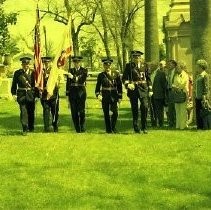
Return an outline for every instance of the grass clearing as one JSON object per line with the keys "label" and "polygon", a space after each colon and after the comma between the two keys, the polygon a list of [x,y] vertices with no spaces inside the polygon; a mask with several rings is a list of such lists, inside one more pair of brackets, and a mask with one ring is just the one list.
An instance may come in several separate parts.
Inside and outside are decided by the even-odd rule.
{"label": "grass clearing", "polygon": [[211,156],[210,131],[202,131],[190,130],[184,131],[162,130],[149,130],[149,135],[139,134],[133,134],[130,109],[126,96],[121,106],[118,127],[120,134],[115,135],[105,134],[102,111],[98,102],[94,97],[93,89],[94,85],[89,85],[88,89],[87,110],[87,133],[75,134],[71,120],[66,99],[61,98],[60,115],[60,128],[59,133],[42,133],[43,128],[42,121],[42,110],[38,101],[36,113],[36,128],[35,133],[30,133],[27,137],[20,134],[19,112],[17,104],[11,101],[0,100],[0,178],[1,182],[0,189],[0,209],[211,209]]}

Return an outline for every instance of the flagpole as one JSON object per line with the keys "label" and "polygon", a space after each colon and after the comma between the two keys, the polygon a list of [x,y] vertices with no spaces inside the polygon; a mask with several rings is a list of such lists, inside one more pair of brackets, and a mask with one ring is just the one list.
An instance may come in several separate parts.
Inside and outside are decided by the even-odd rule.
{"label": "flagpole", "polygon": [[43,26],[44,35],[45,45],[45,49],[46,53],[45,51],[46,57],[48,55],[48,51],[47,40],[47,33],[46,28],[47,27]]}

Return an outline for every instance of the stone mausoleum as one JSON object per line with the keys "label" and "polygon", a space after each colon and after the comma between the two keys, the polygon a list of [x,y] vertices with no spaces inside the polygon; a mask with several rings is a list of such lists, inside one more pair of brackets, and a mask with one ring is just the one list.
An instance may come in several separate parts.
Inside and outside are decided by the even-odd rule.
{"label": "stone mausoleum", "polygon": [[169,11],[163,19],[163,27],[165,36],[164,41],[166,45],[167,60],[171,59],[175,59],[177,61],[182,61],[186,62],[188,70],[189,70],[191,71],[192,67],[192,60],[191,43],[190,36],[191,38],[190,17],[190,1],[188,0],[171,0],[170,9]]}

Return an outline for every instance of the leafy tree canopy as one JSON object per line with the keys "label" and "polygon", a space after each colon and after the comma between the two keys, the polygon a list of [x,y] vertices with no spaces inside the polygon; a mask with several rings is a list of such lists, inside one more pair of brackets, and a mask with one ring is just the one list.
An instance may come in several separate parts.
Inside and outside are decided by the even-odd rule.
{"label": "leafy tree canopy", "polygon": [[[13,13],[5,14],[4,10],[2,6],[2,5],[5,0],[0,0],[0,54],[3,55],[6,53],[16,53],[12,51],[14,50],[12,49],[16,49],[15,51],[17,50],[16,45],[15,47],[14,42],[12,43],[11,40],[8,28],[9,25],[16,24],[17,18],[18,13]],[[14,47],[11,47],[11,43],[13,46]]]}

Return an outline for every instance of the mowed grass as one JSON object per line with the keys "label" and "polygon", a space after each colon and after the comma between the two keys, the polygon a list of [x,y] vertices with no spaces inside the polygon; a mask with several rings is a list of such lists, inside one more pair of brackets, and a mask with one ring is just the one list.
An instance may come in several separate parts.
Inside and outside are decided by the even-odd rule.
{"label": "mowed grass", "polygon": [[102,110],[100,104],[94,97],[94,83],[88,83],[87,116],[87,132],[83,134],[75,134],[73,127],[66,99],[62,97],[60,107],[60,128],[59,133],[43,133],[42,116],[42,109],[38,101],[36,112],[36,124],[35,133],[31,133],[27,136],[22,136],[20,131],[19,112],[18,105],[12,101],[0,100],[0,203],[0,209],[211,209],[211,131],[186,130],[188,131],[156,130],[149,129],[149,135],[133,134],[129,103],[125,95],[120,108],[118,127],[120,133],[115,135],[105,134]]}

